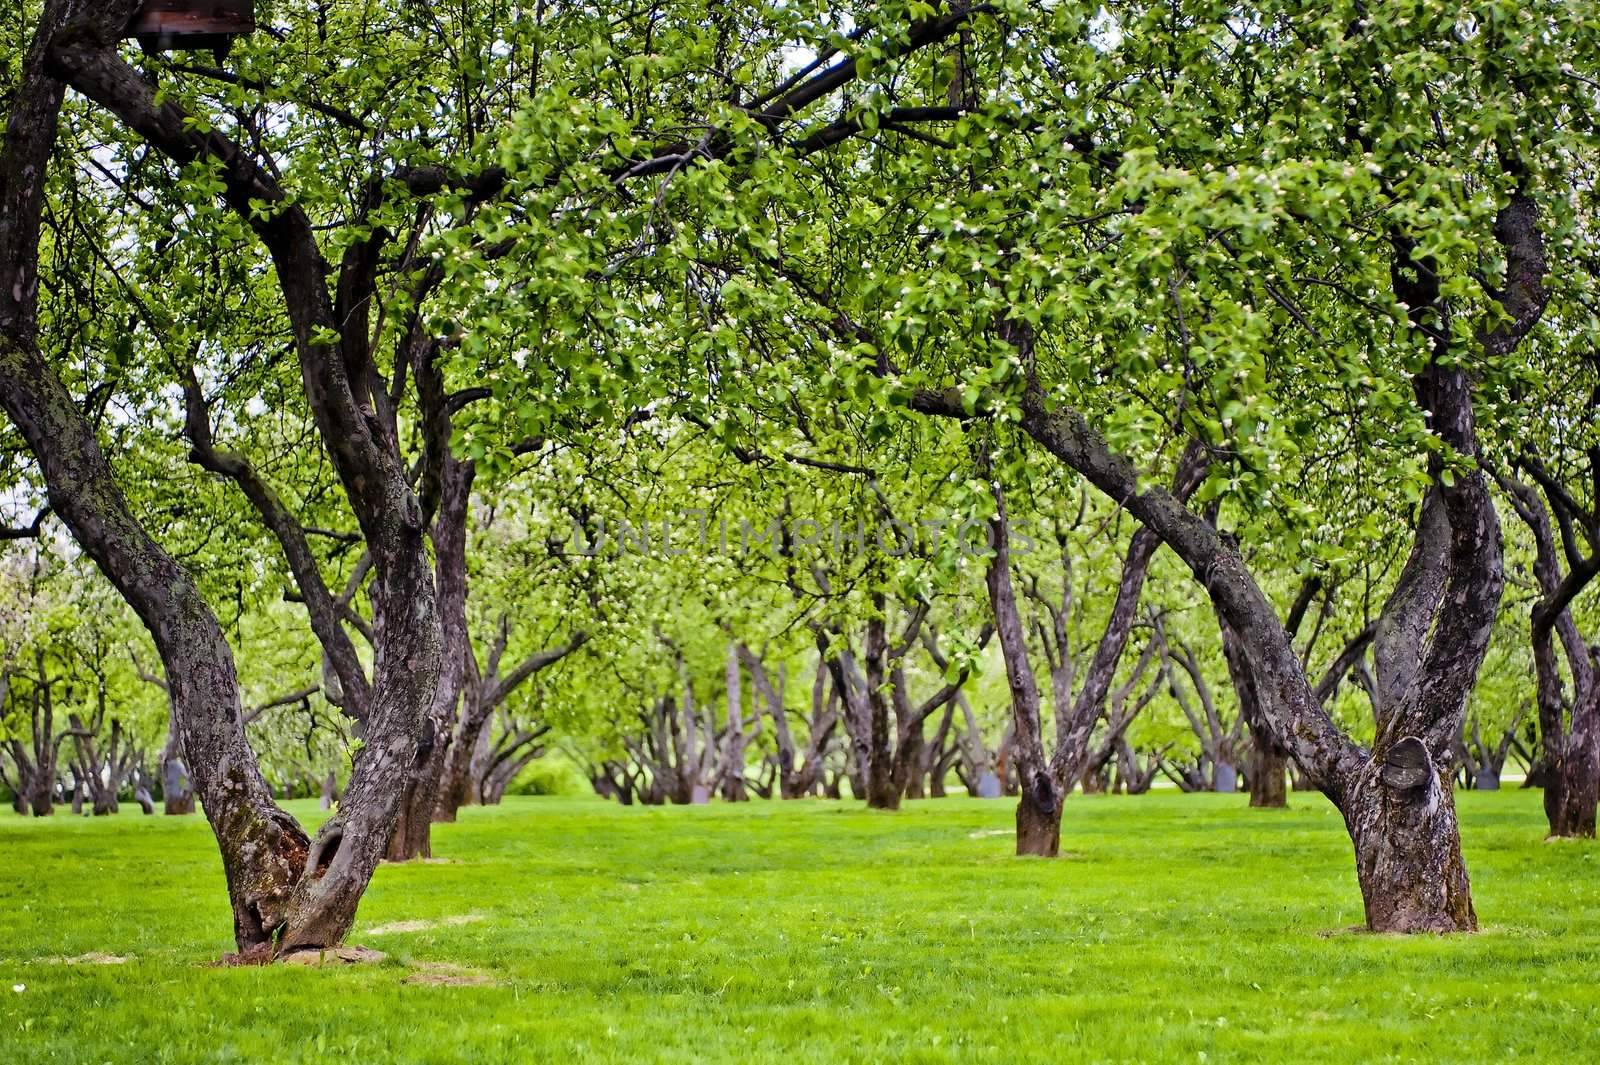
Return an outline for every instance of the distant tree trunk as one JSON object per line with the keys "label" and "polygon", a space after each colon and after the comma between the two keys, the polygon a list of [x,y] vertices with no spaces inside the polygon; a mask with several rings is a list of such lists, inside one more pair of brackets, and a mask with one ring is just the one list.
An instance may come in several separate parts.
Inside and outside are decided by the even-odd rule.
{"label": "distant tree trunk", "polygon": [[881,594],[874,597],[874,617],[868,621],[865,656],[867,689],[865,695],[870,714],[870,740],[867,781],[867,806],[877,809],[894,810],[900,808],[901,790],[895,778],[889,700],[885,692],[887,678],[885,667],[888,651],[887,630],[883,615],[885,600]]}
{"label": "distant tree trunk", "polygon": [[[848,742],[845,757],[844,775],[850,783],[853,797],[858,800],[868,800],[870,770],[873,754],[873,711],[864,691],[869,685],[860,676],[852,654],[841,632],[819,626],[815,629],[819,654],[830,670],[834,688],[843,706],[842,718]],[[838,794],[839,786],[836,778],[833,790]]]}
{"label": "distant tree trunk", "polygon": [[168,722],[166,739],[158,761],[158,773],[164,814],[170,816],[188,815],[195,812],[194,795],[188,772],[183,760],[181,744],[181,731],[175,708],[172,702],[170,687],[162,677],[147,672],[141,665],[138,669],[141,679],[161,690],[168,702]]}
{"label": "distant tree trunk", "polygon": [[[1248,730],[1250,745],[1247,779],[1250,791],[1250,806],[1256,808],[1287,808],[1287,786],[1288,753],[1279,742],[1259,705],[1259,697],[1251,668],[1242,646],[1224,617],[1218,613],[1218,620],[1225,660],[1240,708],[1240,715]],[[1297,610],[1291,610],[1291,623],[1286,627],[1291,638],[1298,626],[1306,597],[1302,597]],[[1316,586],[1309,583],[1305,586],[1314,591]]]}
{"label": "distant tree trunk", "polygon": [[[1537,709],[1544,767],[1544,805],[1551,837],[1593,838],[1596,830],[1596,808],[1600,795],[1600,675],[1570,607],[1572,600],[1600,574],[1600,532],[1596,532],[1590,558],[1576,557],[1564,575],[1549,512],[1538,491],[1507,476],[1497,478],[1536,543],[1534,571],[1542,596],[1531,612],[1531,634],[1535,668]],[[1600,528],[1600,517],[1583,514],[1541,467],[1535,471],[1547,489],[1545,493],[1569,531],[1574,526]],[[1567,720],[1568,695],[1557,657],[1557,642],[1564,653],[1572,686],[1570,724]]]}
{"label": "distant tree trunk", "polygon": [[960,742],[951,732],[956,704],[953,698],[946,702],[942,716],[932,741],[924,744],[922,755],[918,760],[918,779],[926,779],[929,797],[942,798],[946,796],[945,778],[953,761],[960,756]]}
{"label": "distant tree trunk", "polygon": [[743,728],[742,681],[737,641],[729,641],[726,654],[725,677],[727,708],[727,732],[722,770],[721,795],[725,801],[746,801],[748,797],[745,781],[745,738]]}
{"label": "distant tree trunk", "polygon": [[1252,736],[1251,762],[1248,771],[1248,781],[1250,788],[1250,806],[1260,808],[1287,808],[1287,792],[1288,754],[1277,743],[1274,737],[1255,732]]}
{"label": "distant tree trunk", "polygon": [[181,751],[181,733],[175,716],[169,719],[168,737],[162,752],[159,770],[161,775],[163,814],[170,816],[189,815],[195,813],[195,795]]}
{"label": "distant tree trunk", "polygon": [[[1191,786],[1185,790],[1232,792],[1238,787],[1235,761],[1244,723],[1243,705],[1247,696],[1240,695],[1241,711],[1229,728],[1224,728],[1212,693],[1197,656],[1185,642],[1166,637],[1163,625],[1158,618],[1153,625],[1156,642],[1160,648],[1170,691],[1201,744],[1202,754],[1193,774],[1185,774]],[[1175,663],[1187,678],[1201,705],[1200,712],[1195,711],[1179,683]]]}
{"label": "distant tree trunk", "polygon": [[1013,712],[1016,761],[1021,796],[1016,815],[1016,854],[1052,857],[1058,855],[1063,794],[1052,774],[1043,749],[1039,689],[1029,660],[1024,631],[1011,580],[1009,528],[1004,496],[997,481],[994,486],[996,513],[990,524],[992,553],[987,570],[986,579],[994,620],[1006,670]]}
{"label": "distant tree trunk", "polygon": [[144,815],[154,815],[154,802],[146,772],[141,768],[136,771],[133,780],[133,789],[134,799]]}
{"label": "distant tree trunk", "polygon": [[1594,838],[1596,834],[1596,811],[1600,793],[1600,684],[1592,684],[1584,702],[1574,708],[1572,726],[1566,738],[1560,763],[1545,789],[1544,802],[1551,837]]}
{"label": "distant tree trunk", "polygon": [[910,726],[906,737],[897,756],[905,766],[903,794],[906,799],[924,799],[925,764],[927,752],[927,743],[924,733],[925,720],[919,720]]}
{"label": "distant tree trunk", "polygon": [[[1093,731],[1104,710],[1137,613],[1148,569],[1161,541],[1152,531],[1140,528],[1131,538],[1111,610],[1075,698],[1070,693],[1075,650],[1067,640],[1067,615],[1071,608],[1068,547],[1062,540],[1064,589],[1060,607],[1047,606],[1053,632],[1044,638],[1057,721],[1054,751],[1048,758],[1044,752],[1039,689],[1028,655],[1024,628],[1011,581],[1009,535],[1003,486],[991,476],[991,489],[997,508],[990,525],[991,555],[985,581],[1006,667],[1012,705],[1010,748],[1021,800],[1017,813],[1018,853],[1054,856],[1057,852],[1062,801],[1086,768]],[[1206,450],[1193,444],[1186,447],[1178,466],[1173,490],[1179,500],[1186,499],[1202,481],[1206,467]],[[1001,323],[999,334],[1029,359],[1033,346],[1033,332],[1024,322],[1008,320]],[[980,467],[988,476],[987,459],[980,459]]]}
{"label": "distant tree trunk", "polygon": [[1125,788],[1129,795],[1139,795],[1147,793],[1162,763],[1162,750],[1147,754],[1145,763],[1141,768],[1137,755],[1124,735],[1118,737],[1117,750],[1117,773],[1119,781]]}
{"label": "distant tree trunk", "polygon": [[[504,764],[504,759],[497,759],[490,726],[496,711],[503,707],[512,694],[545,669],[571,654],[587,643],[588,635],[580,630],[563,645],[534,652],[501,675],[501,664],[509,634],[510,616],[502,615],[499,631],[481,675],[470,646],[463,638],[465,679],[459,714],[445,760],[434,819],[440,822],[454,821],[459,807],[491,802],[492,789],[488,784],[493,765]],[[464,545],[460,563],[465,564]],[[463,634],[465,599],[463,595]]]}
{"label": "distant tree trunk", "polygon": [[53,776],[48,777],[36,770],[30,776],[24,793],[27,807],[34,817],[48,817],[54,813],[54,791],[56,782]]}
{"label": "distant tree trunk", "polygon": [[996,752],[991,752],[985,744],[983,734],[971,705],[963,693],[958,693],[956,699],[961,708],[966,727],[963,737],[963,760],[966,765],[963,779],[971,796],[977,798],[997,798],[1004,792],[996,765]]}

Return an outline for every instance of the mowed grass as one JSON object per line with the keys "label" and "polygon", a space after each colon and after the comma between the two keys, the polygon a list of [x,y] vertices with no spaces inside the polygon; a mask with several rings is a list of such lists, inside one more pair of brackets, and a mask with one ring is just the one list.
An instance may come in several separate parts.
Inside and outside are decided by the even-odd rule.
{"label": "mowed grass", "polygon": [[[1594,844],[1545,844],[1536,792],[1460,795],[1467,855],[1483,932],[1475,936],[1396,938],[1351,933],[1362,917],[1349,846],[1337,815],[1320,797],[1295,794],[1291,811],[1250,811],[1241,796],[1074,797],[1068,805],[1061,861],[1013,857],[1010,800],[916,802],[898,814],[871,813],[852,803],[803,802],[646,809],[567,799],[516,799],[435,830],[436,863],[381,868],[350,941],[389,952],[387,963],[330,970],[207,968],[232,942],[215,846],[200,818],[0,819],[0,1059],[7,1062],[918,1061],[932,1062],[1195,1061],[1600,1061],[1600,864]],[[124,956],[124,964],[62,961],[89,954]]]}

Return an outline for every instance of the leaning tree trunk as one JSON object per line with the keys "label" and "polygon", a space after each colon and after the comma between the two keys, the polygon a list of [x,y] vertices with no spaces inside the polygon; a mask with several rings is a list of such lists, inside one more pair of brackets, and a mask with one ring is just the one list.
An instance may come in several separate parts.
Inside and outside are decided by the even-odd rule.
{"label": "leaning tree trunk", "polygon": [[[322,825],[310,846],[282,924],[279,949],[285,952],[336,945],[354,923],[357,906],[399,818],[405,782],[421,769],[432,751],[423,730],[438,680],[442,639],[433,573],[427,559],[425,517],[399,452],[398,424],[379,385],[365,314],[371,289],[340,293],[348,313],[337,314],[326,280],[336,272],[325,258],[307,212],[250,153],[170,100],[158,100],[152,87],[122,60],[115,49],[133,4],[127,3],[98,14],[98,25],[76,28],[51,55],[54,66],[79,90],[178,165],[221,159],[222,198],[261,241],[272,258],[313,420],[359,525],[373,562],[373,682],[364,740],[338,813]],[[361,288],[361,255],[375,251],[387,233],[376,230],[347,249],[341,276]],[[174,681],[183,676],[185,663],[168,663],[167,676]],[[192,769],[199,776],[202,760],[186,741]],[[210,795],[198,790],[210,816]],[[236,760],[215,760],[233,771]]]}
{"label": "leaning tree trunk", "polygon": [[[148,628],[165,666],[189,764],[220,848],[239,948],[270,947],[273,934],[283,926],[289,897],[304,868],[306,837],[295,822],[274,805],[245,737],[232,655],[218,623],[187,573],[166,554],[133,518],[100,447],[96,432],[37,346],[38,239],[46,170],[53,151],[64,86],[46,73],[47,55],[70,5],[47,3],[11,99],[4,147],[0,152],[0,402],[27,442],[45,481],[53,510]],[[99,29],[112,39],[125,26],[132,4],[110,11]]]}
{"label": "leaning tree trunk", "polygon": [[[1395,647],[1404,650],[1394,689],[1405,696],[1380,719],[1377,747],[1371,757],[1346,738],[1322,709],[1278,617],[1233,545],[1161,488],[1141,489],[1134,466],[1112,451],[1082,416],[1066,408],[1047,408],[1041,392],[1031,385],[1023,400],[1022,427],[1051,452],[1119,501],[1166,542],[1190,567],[1244,647],[1264,709],[1298,761],[1344,813],[1354,842],[1370,927],[1377,932],[1475,928],[1453,809],[1440,781],[1417,783],[1415,748],[1422,750],[1422,772],[1438,778],[1459,732],[1466,697],[1485,652],[1503,584],[1498,523],[1481,473],[1456,473],[1450,485],[1437,477],[1424,518],[1442,522],[1449,540],[1421,532],[1413,556],[1443,571],[1439,595],[1405,596]],[[1477,456],[1470,393],[1465,371],[1435,362],[1414,383],[1435,433],[1469,460]],[[962,410],[939,397],[918,397],[921,410]],[[1433,299],[1406,299],[1431,311]]]}
{"label": "leaning tree trunk", "polygon": [[[306,853],[287,908],[274,915],[282,952],[336,945],[354,922],[357,905],[398,821],[403,784],[426,760],[419,746],[422,722],[432,702],[438,673],[441,636],[421,510],[398,452],[397,425],[378,411],[384,397],[370,387],[375,377],[367,332],[337,315],[325,280],[334,272],[323,256],[310,220],[267,170],[224,134],[198,123],[172,100],[158,101],[152,88],[120,58],[115,48],[132,3],[97,13],[99,25],[76,27],[51,54],[53,69],[178,165],[224,158],[219,177],[227,204],[256,232],[273,259],[311,412],[373,558],[373,688],[363,747],[355,759],[348,791],[338,813],[323,824]],[[225,768],[232,782],[254,758],[202,755],[186,735],[186,750],[197,781],[208,764]],[[260,854],[250,835],[219,829],[225,851],[246,860]],[[182,659],[165,663],[174,688],[195,667]],[[223,718],[238,728],[237,693],[233,690],[225,707]],[[209,816],[219,816],[205,788],[197,788]]]}

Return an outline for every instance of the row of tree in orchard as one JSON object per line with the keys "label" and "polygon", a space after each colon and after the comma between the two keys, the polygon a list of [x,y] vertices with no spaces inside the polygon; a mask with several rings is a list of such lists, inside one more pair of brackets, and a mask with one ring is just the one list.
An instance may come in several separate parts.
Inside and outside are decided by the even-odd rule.
{"label": "row of tree in orchard", "polygon": [[[965,645],[940,637],[984,610],[976,585],[959,594],[896,600],[889,610],[887,746],[873,747],[873,704],[862,692],[865,665],[849,651],[831,658],[818,650],[813,633],[798,626],[815,608],[773,599],[758,558],[748,556],[707,576],[705,556],[667,553],[667,543],[626,562],[605,558],[603,536],[583,537],[595,565],[635,568],[616,577],[624,587],[643,580],[651,596],[702,605],[605,623],[511,671],[528,681],[500,682],[511,608],[538,614],[540,603],[507,585],[486,653],[492,678],[473,701],[482,722],[460,714],[450,744],[471,757],[442,762],[433,820],[449,820],[463,804],[497,802],[533,759],[557,749],[579,764],[597,793],[630,805],[817,796],[867,798],[876,757],[892,785],[875,796],[876,805],[945,794],[952,785],[978,798],[1018,794],[1017,748],[996,648]],[[174,813],[195,812],[178,734],[169,721],[165,681],[150,671],[148,641],[136,621],[68,543],[27,541],[10,552],[13,607],[6,639],[6,747],[0,750],[0,778],[17,810],[40,816],[69,801],[75,812],[116,813],[119,798]],[[1189,791],[1248,789],[1256,806],[1284,805],[1286,760],[1280,751],[1255,745],[1210,617],[1187,593],[1184,577],[1157,569],[1131,633],[1132,651],[1095,717],[1074,784],[1083,790],[1143,793],[1158,779]],[[326,809],[339,795],[356,743],[335,679],[319,672],[318,647],[280,573],[265,576],[228,622],[230,640],[256,665],[241,674],[246,732],[274,791],[285,797],[320,796]],[[1015,568],[1029,599],[1034,641],[1050,666],[1056,726],[1071,709],[1072,677],[1089,658],[1113,589],[1094,589],[1098,561],[1120,543],[1081,493],[1070,523],[1044,535],[1039,560]],[[1456,750],[1460,785],[1495,788],[1508,758],[1516,756],[1529,783],[1542,780],[1525,632],[1510,609],[1496,637],[1519,660],[1488,663]],[[1298,590],[1307,613],[1318,599],[1307,651],[1324,638],[1343,640],[1319,683],[1355,731],[1371,718],[1370,634],[1338,635],[1318,578]],[[515,573],[555,564],[573,543],[552,535],[538,544],[539,562],[518,551],[500,559]],[[710,594],[735,605],[737,629],[705,609]],[[669,538],[688,532],[697,551],[698,524],[656,521]],[[739,517],[733,550],[763,531]],[[774,612],[761,622],[749,617],[751,604],[767,602]],[[941,521],[928,519],[921,531],[944,535]]]}
{"label": "row of tree in orchard", "polygon": [[[428,854],[430,822],[501,791],[542,748],[565,746],[605,792],[643,802],[839,791],[890,809],[959,768],[977,790],[1016,790],[1018,852],[1056,854],[1066,793],[1083,782],[1249,788],[1261,803],[1279,802],[1290,769],[1344,815],[1370,928],[1404,933],[1477,927],[1451,783],[1487,780],[1518,750],[1542,785],[1553,835],[1593,835],[1600,762],[1593,578],[1600,569],[1600,377],[1595,312],[1596,17],[1559,3],[1023,3],[533,5],[268,2],[225,60],[185,51],[137,55],[121,38],[138,3],[43,0],[4,39],[7,125],[0,151],[0,387],[11,525],[8,582],[69,570],[42,599],[107,633],[24,609],[6,643],[8,761],[34,794],[41,758],[90,791],[182,778],[216,833],[241,952],[262,959],[339,942],[379,861]],[[277,803],[284,778],[328,779],[338,808],[311,834]]]}

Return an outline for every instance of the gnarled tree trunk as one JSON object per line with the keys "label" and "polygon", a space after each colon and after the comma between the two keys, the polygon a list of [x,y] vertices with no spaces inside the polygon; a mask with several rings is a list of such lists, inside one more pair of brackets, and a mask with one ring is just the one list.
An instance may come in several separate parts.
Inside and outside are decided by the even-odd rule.
{"label": "gnarled tree trunk", "polygon": [[[439,668],[441,638],[434,583],[426,552],[424,516],[399,453],[397,423],[373,362],[367,316],[373,283],[365,266],[387,234],[379,228],[346,249],[343,269],[334,272],[322,255],[311,221],[264,166],[210,123],[197,121],[171,100],[158,100],[152,87],[122,61],[115,49],[134,5],[125,1],[93,13],[86,24],[73,26],[49,52],[51,69],[178,165],[218,159],[222,197],[264,244],[275,266],[311,413],[367,544],[373,564],[373,685],[365,732],[343,803],[307,848],[273,807],[244,744],[230,660],[220,634],[155,632],[175,701],[184,706],[181,688],[209,667],[228,693],[197,714],[225,717],[230,727],[215,739],[244,748],[237,755],[202,748],[185,713],[185,748],[202,802],[224,848],[259,880],[264,871],[262,835],[281,850],[294,875],[268,879],[277,899],[288,881],[293,893],[254,919],[265,935],[278,928],[281,951],[317,948],[339,943],[354,921],[357,906],[398,820],[405,783],[428,759],[422,724],[433,700]],[[154,631],[172,624],[215,630],[210,611],[190,601],[178,609],[168,588],[189,582],[151,543],[133,567],[120,554],[135,539],[149,541],[135,525],[110,542],[91,525],[124,506],[97,487],[88,505],[64,492],[58,512],[80,516],[73,530]],[[47,419],[73,429],[61,402],[47,398],[31,410],[15,388],[4,388],[8,407],[38,453],[50,450],[34,441]],[[245,801],[215,801],[202,776],[214,766]],[[95,441],[82,429],[61,438],[63,448]],[[85,483],[82,469],[51,480],[54,503],[56,484]],[[341,281],[338,314],[325,280],[337,273]],[[159,586],[147,589],[156,568],[165,568]],[[190,661],[198,649],[210,650],[201,662]]]}
{"label": "gnarled tree trunk", "polygon": [[1357,873],[1369,929],[1405,933],[1471,931],[1478,927],[1463,857],[1449,768],[1436,765],[1422,740],[1407,736],[1389,748],[1382,758],[1371,758],[1348,784],[1342,809],[1357,857]]}
{"label": "gnarled tree trunk", "polygon": [[[0,153],[0,402],[27,442],[46,481],[52,507],[81,546],[133,608],[151,634],[165,666],[194,781],[219,844],[234,915],[235,939],[241,949],[269,948],[274,934],[284,926],[292,894],[304,868],[307,840],[297,824],[275,806],[245,739],[233,660],[216,619],[188,576],[133,519],[90,424],[37,346],[38,236],[46,169],[52,153],[64,85],[50,73],[52,44],[70,8],[65,2],[46,4],[11,102],[4,146]],[[113,5],[98,25],[82,30],[115,41],[134,5]]]}

